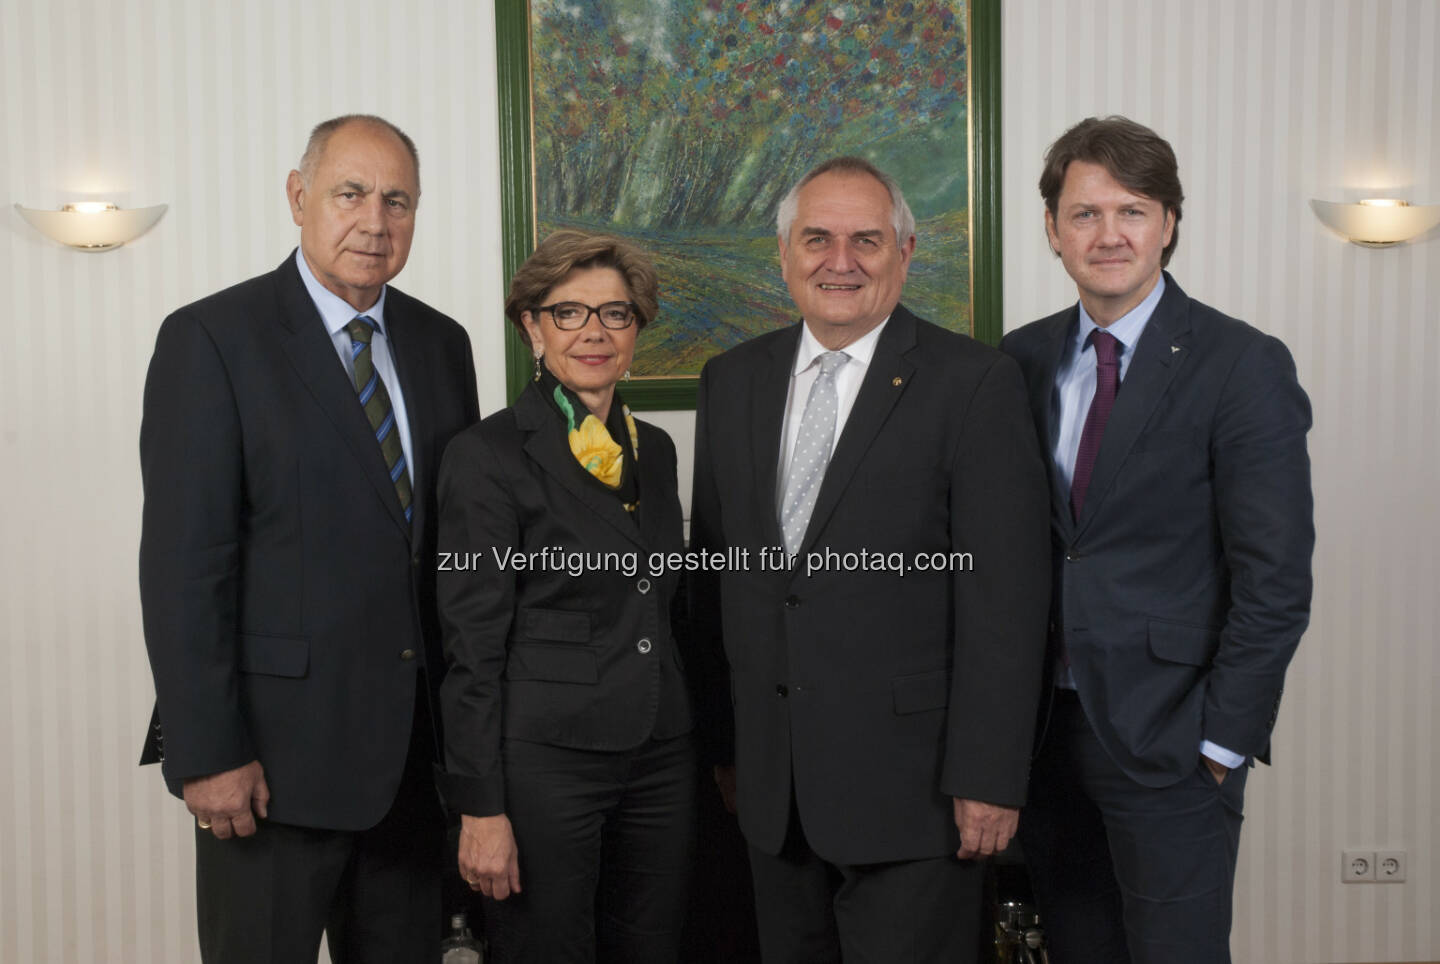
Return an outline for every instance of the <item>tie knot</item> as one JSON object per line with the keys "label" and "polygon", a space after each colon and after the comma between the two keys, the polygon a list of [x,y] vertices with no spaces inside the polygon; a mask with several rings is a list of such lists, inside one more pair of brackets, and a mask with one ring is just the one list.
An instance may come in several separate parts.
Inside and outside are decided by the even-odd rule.
{"label": "tie knot", "polygon": [[376,326],[375,322],[368,316],[360,315],[350,321],[344,328],[354,342],[369,344]]}
{"label": "tie knot", "polygon": [[1116,365],[1121,345],[1119,340],[1108,332],[1097,328],[1090,333],[1089,340],[1096,351],[1097,365]]}
{"label": "tie knot", "polygon": [[822,376],[831,376],[843,365],[849,360],[849,355],[842,351],[834,351],[821,354],[819,359]]}

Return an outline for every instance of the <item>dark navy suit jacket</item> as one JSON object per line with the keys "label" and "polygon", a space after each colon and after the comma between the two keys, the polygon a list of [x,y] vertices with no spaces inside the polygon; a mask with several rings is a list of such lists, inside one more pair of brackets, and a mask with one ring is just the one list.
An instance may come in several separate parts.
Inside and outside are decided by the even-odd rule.
{"label": "dark navy suit jacket", "polygon": [[386,301],[387,332],[411,424],[414,524],[407,524],[367,417],[291,255],[276,270],[181,308],[162,324],[146,381],[140,448],[145,497],[140,555],[140,583],[145,635],[158,696],[144,760],[161,759],[167,783],[178,796],[184,779],[261,761],[270,791],[269,818],[283,823],[343,830],[367,829],[387,812],[399,785],[409,747],[418,674],[437,687],[442,669],[435,599],[434,549],[437,522],[433,495],[441,454],[452,435],[478,419],[476,383],[468,337],[456,322],[391,286]]}
{"label": "dark navy suit jacket", "polygon": [[[1193,300],[1166,273],[1164,294],[1139,340],[1107,425],[1079,520],[1072,518],[1067,492],[1053,483],[1050,515],[1054,566],[1052,637],[1062,635],[1080,699],[1102,745],[1126,774],[1146,786],[1167,786],[1194,770],[1202,738],[1249,757],[1265,758],[1288,663],[1308,622],[1312,586],[1313,512],[1306,440],[1312,414],[1289,352],[1279,340]],[[1001,348],[1018,361],[1026,377],[1035,424],[1048,453],[1055,436],[1054,380],[1064,349],[1078,322],[1077,305],[1006,335]]]}

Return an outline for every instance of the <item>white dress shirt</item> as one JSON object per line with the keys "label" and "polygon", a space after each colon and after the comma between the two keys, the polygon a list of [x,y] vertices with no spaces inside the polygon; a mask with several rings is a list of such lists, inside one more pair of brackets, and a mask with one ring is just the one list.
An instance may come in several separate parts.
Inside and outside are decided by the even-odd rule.
{"label": "white dress shirt", "polygon": [[375,322],[377,329],[372,335],[371,348],[372,363],[384,384],[389,395],[412,489],[416,486],[416,472],[411,446],[410,429],[403,393],[388,343],[384,318],[384,307],[388,287],[383,287],[375,305],[364,311],[359,311],[322,285],[311,271],[301,251],[297,249],[295,256],[302,279],[311,298],[319,312],[350,382],[354,384],[352,341],[345,328],[356,316],[365,315]]}
{"label": "white dress shirt", "polygon": [[[815,338],[807,323],[802,322],[800,339],[792,369],[781,437],[777,477],[776,506],[783,500],[790,463],[809,393],[820,371],[819,356],[830,351]],[[888,322],[888,316],[876,328],[842,350],[850,359],[835,372],[837,408],[834,442],[837,447],[842,431],[855,401],[882,331]]]}

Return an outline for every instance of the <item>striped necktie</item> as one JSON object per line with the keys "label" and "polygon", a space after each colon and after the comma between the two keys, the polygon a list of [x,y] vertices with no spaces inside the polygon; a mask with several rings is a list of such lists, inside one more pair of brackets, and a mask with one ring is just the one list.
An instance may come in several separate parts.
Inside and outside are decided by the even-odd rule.
{"label": "striped necktie", "polygon": [[374,433],[407,522],[411,521],[413,513],[412,489],[404,452],[395,422],[395,414],[388,391],[373,363],[371,348],[372,337],[378,326],[369,316],[361,315],[349,322],[345,328],[352,341],[352,358],[356,390]]}

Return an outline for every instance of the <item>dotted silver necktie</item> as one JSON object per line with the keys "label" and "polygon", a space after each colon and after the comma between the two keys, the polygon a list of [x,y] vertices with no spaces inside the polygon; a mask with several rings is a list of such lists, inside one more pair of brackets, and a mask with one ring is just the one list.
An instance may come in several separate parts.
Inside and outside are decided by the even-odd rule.
{"label": "dotted silver necktie", "polygon": [[820,371],[810,390],[795,443],[787,475],[780,520],[787,553],[797,553],[809,523],[832,451],[838,410],[838,395],[835,382],[836,371],[850,359],[844,352],[834,351],[819,355]]}

